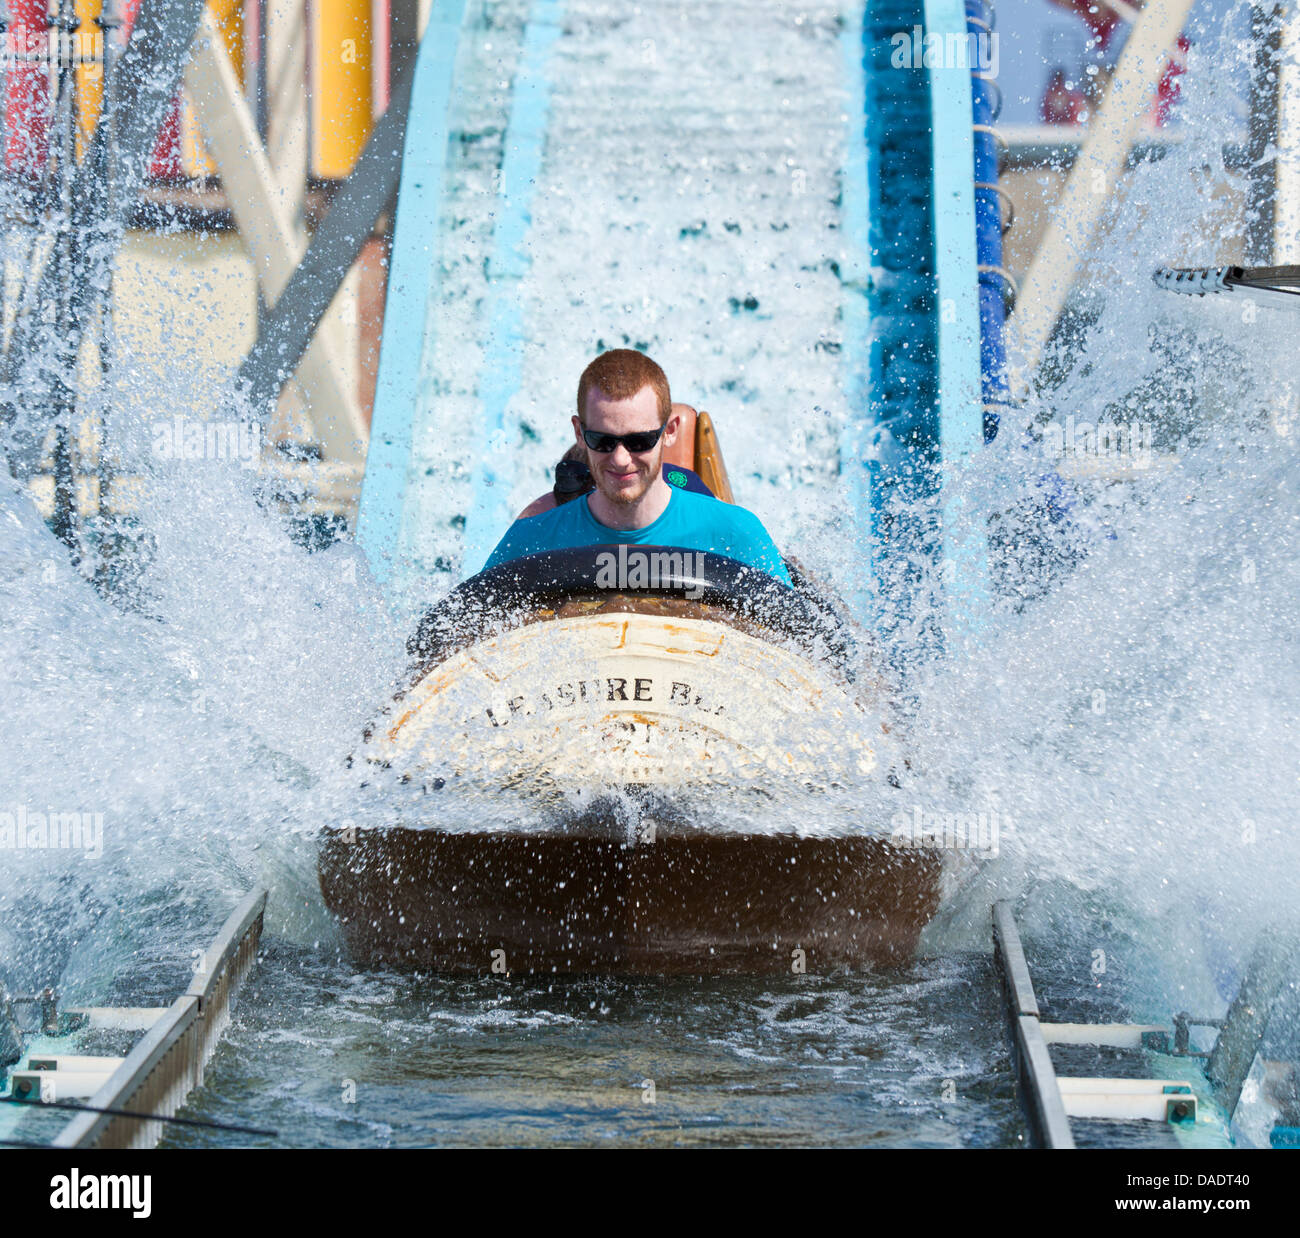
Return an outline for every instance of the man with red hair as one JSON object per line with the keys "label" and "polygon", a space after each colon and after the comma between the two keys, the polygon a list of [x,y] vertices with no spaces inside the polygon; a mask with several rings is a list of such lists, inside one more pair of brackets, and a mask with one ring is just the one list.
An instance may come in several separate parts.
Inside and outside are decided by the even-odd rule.
{"label": "man with red hair", "polygon": [[681,417],[674,409],[665,373],[653,360],[636,350],[620,349],[603,353],[587,366],[578,382],[577,413],[572,419],[576,444],[585,457],[595,488],[589,495],[514,522],[488,560],[487,569],[527,554],[571,547],[622,543],[666,546],[714,553],[733,558],[789,584],[789,574],[775,545],[756,515],[704,493],[674,487],[663,478],[663,450],[673,444],[681,430]]}

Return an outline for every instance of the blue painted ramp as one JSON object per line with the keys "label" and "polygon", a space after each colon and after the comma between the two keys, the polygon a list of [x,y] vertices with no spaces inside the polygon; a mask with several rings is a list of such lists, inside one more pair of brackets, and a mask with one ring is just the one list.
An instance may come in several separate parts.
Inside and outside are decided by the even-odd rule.
{"label": "blue painted ramp", "polygon": [[[981,391],[981,348],[994,357],[981,321],[980,265],[993,259],[977,246],[977,227],[996,226],[996,200],[974,182],[997,175],[972,128],[982,97],[968,66],[921,60],[921,46],[966,47],[969,8],[984,0],[867,0],[839,35],[841,85],[860,104],[849,126],[839,181],[842,238],[839,376],[850,414],[839,430],[839,471],[855,514],[860,559],[844,582],[857,611],[883,631],[914,630],[917,607],[929,607],[917,651],[943,648],[947,633],[977,628],[987,608],[986,536],[961,474],[983,445],[988,387]],[[377,578],[390,594],[401,595],[437,574],[477,572],[508,524],[520,446],[520,418],[511,405],[520,392],[528,324],[523,322],[534,192],[542,181],[552,93],[550,73],[566,7],[562,0],[530,0],[506,108],[494,131],[501,139],[496,189],[483,199],[486,285],[463,350],[445,329],[441,356],[465,364],[455,410],[436,393],[446,375],[433,372],[440,270],[463,252],[444,253],[451,143],[464,142],[449,116],[456,102],[478,97],[457,84],[457,63],[489,37],[484,0],[437,0],[418,58],[401,180],[373,426],[356,533]],[[425,542],[435,523],[441,539],[433,552]],[[917,54],[900,66],[900,40]],[[932,607],[936,591],[947,598],[947,609]],[[995,319],[985,295],[985,326]]]}

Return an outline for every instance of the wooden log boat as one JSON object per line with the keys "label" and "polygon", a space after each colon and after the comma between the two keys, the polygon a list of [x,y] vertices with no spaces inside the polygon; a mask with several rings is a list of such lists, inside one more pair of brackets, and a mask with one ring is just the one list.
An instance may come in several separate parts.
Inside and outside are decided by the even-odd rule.
{"label": "wooden log boat", "polygon": [[[879,753],[887,707],[882,685],[835,604],[796,571],[794,590],[723,556],[650,546],[595,546],[526,557],[473,577],[426,616],[410,646],[416,662],[407,688],[368,732],[361,757],[381,777],[414,784],[438,799],[440,823],[325,831],[320,858],[321,888],[357,962],[432,971],[688,973],[810,971],[905,961],[938,903],[943,865],[937,852],[891,843],[883,821],[864,820],[836,833],[818,827],[819,799],[833,788],[880,786],[889,774]],[[802,795],[801,820],[774,831],[770,822],[718,826],[705,811],[740,788],[765,796],[777,785]],[[447,824],[446,804],[463,804],[471,819],[483,797],[503,791],[546,805],[543,826],[478,828],[472,819]],[[694,439],[714,491],[726,478],[711,427],[702,414]],[[630,796],[643,812],[613,811]]]}

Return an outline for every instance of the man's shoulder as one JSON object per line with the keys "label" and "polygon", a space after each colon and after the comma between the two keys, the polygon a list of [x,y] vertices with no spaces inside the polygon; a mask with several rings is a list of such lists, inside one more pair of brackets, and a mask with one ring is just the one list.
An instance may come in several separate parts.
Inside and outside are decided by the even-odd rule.
{"label": "man's shoulder", "polygon": [[702,519],[752,529],[763,529],[764,527],[759,517],[748,509],[737,504],[727,502],[712,495],[699,492],[682,490],[676,493],[678,498],[685,500],[687,510]]}
{"label": "man's shoulder", "polygon": [[689,523],[695,526],[697,536],[703,537],[713,551],[755,566],[788,584],[789,578],[775,543],[760,518],[749,509],[706,495],[682,491],[674,499],[686,500],[682,514]]}
{"label": "man's shoulder", "polygon": [[585,495],[564,504],[558,504],[538,513],[517,518],[511,526],[509,532],[540,531],[565,522],[574,516],[577,504],[585,500]]}
{"label": "man's shoulder", "polygon": [[736,510],[736,506],[718,498],[713,494],[700,491],[682,489],[674,491],[674,502],[680,501],[685,509],[710,515],[725,516],[730,512]]}
{"label": "man's shoulder", "polygon": [[516,519],[509,527],[491,556],[487,566],[493,566],[525,555],[563,547],[565,532],[580,514],[567,509],[576,506],[577,500],[572,503],[564,504],[537,514]]}

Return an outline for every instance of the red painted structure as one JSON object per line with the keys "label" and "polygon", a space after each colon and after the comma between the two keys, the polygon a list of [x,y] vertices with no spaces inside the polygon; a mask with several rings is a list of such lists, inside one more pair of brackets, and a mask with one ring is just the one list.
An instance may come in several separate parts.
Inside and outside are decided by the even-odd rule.
{"label": "red painted structure", "polygon": [[12,24],[7,36],[17,56],[32,59],[15,59],[5,78],[5,168],[7,172],[34,182],[40,179],[48,157],[51,100],[48,52],[49,45],[46,0],[10,0],[9,9]]}

